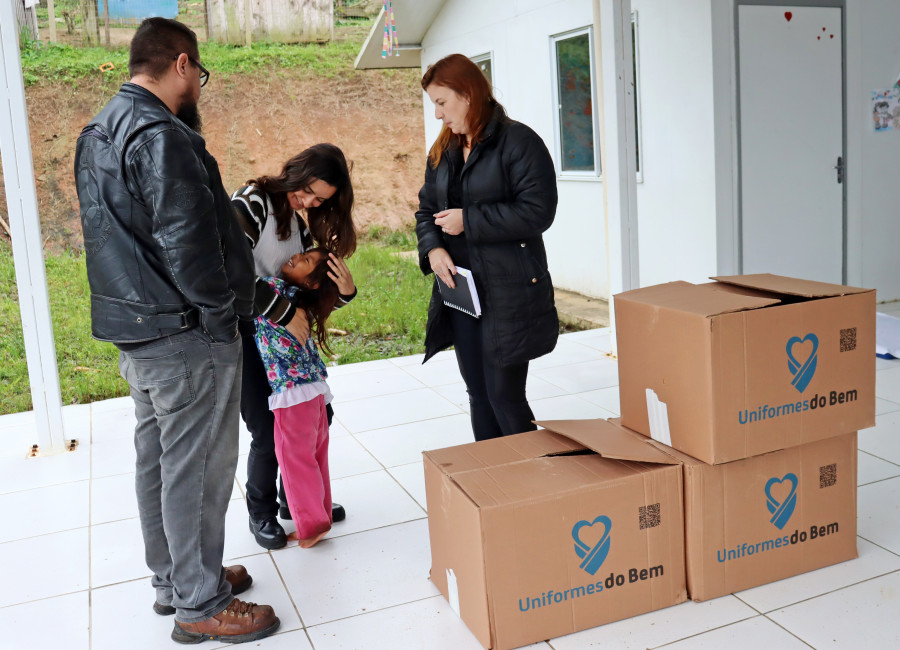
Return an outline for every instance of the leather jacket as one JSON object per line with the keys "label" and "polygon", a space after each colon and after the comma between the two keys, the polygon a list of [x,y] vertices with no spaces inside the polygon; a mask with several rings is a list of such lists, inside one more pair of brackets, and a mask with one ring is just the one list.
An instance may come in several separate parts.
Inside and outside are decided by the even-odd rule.
{"label": "leather jacket", "polygon": [[151,91],[127,82],[82,132],[76,145],[75,170],[91,295],[92,335],[99,340],[125,344],[149,341],[197,327],[214,343],[234,340],[239,317],[252,317],[255,278],[251,251],[236,220],[215,159],[207,152],[204,139],[181,121]]}

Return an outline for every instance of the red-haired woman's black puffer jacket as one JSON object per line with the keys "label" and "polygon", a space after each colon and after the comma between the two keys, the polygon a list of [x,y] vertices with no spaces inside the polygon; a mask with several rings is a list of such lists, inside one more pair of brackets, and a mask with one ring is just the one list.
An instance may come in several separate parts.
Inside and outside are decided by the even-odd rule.
{"label": "red-haired woman's black puffer jacket", "polygon": [[[461,182],[464,229],[471,264],[483,312],[484,354],[499,367],[524,362],[553,351],[558,337],[558,320],[542,234],[553,222],[558,201],[555,171],[551,157],[542,139],[529,127],[506,117],[502,107],[498,106],[480,142],[476,143],[465,164],[460,149],[452,144],[436,168],[427,165],[424,184],[420,192],[416,223],[420,267],[425,275],[432,272],[427,255],[434,248],[447,246],[441,228],[434,225],[433,214],[447,208],[447,195],[451,176],[462,168]],[[452,344],[446,308],[435,285],[428,313],[425,360]]]}

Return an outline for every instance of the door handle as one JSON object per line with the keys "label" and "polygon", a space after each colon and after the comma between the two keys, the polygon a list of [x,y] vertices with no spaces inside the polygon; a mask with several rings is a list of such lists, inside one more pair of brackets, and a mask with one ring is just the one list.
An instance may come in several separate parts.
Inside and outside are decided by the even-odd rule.
{"label": "door handle", "polygon": [[836,165],[833,167],[837,172],[837,183],[840,184],[843,182],[844,176],[844,165],[842,156],[838,156]]}

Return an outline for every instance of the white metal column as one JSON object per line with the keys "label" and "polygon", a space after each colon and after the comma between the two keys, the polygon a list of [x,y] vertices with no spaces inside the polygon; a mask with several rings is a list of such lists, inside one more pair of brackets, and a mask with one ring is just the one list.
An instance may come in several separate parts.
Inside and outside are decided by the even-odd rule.
{"label": "white metal column", "polygon": [[12,238],[16,277],[30,386],[41,455],[63,451],[65,438],[62,416],[61,396],[44,264],[28,123],[15,15],[11,1],[0,0],[0,151]]}
{"label": "white metal column", "polygon": [[[609,261],[610,296],[640,286],[636,181],[636,159],[633,62],[630,0],[593,0],[593,10],[596,50],[599,55],[600,121],[604,206],[607,223]],[[615,309],[611,298],[610,303],[610,321],[615,333]],[[615,337],[612,350],[616,351]]]}

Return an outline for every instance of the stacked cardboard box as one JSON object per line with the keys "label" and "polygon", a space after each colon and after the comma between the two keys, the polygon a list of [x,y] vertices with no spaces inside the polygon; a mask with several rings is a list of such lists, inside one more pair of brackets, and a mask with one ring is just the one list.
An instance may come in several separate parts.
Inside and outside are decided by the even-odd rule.
{"label": "stacked cardboard box", "polygon": [[766,275],[717,278],[715,283],[702,285],[677,282],[626,292],[615,297],[622,425],[651,438],[684,462],[687,580],[691,598],[704,600],[856,557],[856,430],[874,425],[875,341],[875,291]]}
{"label": "stacked cardboard box", "polygon": [[632,291],[615,296],[622,419],[538,422],[542,430],[423,453],[432,558],[431,579],[486,649],[505,650],[673,605],[690,598],[704,600],[856,557],[856,430],[874,425],[875,291],[763,275],[722,278],[705,286],[680,282]]}
{"label": "stacked cardboard box", "polygon": [[574,632],[686,601],[681,460],[647,443],[647,439],[602,421],[539,423],[560,433],[542,430],[423,453],[432,558],[431,579],[485,648],[504,650]]}

